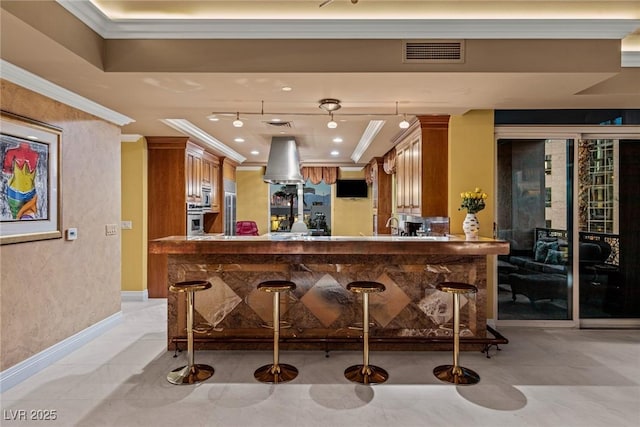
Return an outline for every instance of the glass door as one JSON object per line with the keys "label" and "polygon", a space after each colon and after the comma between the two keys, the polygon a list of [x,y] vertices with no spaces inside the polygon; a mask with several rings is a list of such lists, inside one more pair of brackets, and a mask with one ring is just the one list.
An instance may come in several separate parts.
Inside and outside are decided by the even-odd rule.
{"label": "glass door", "polygon": [[505,139],[498,139],[497,156],[497,237],[510,242],[511,251],[509,255],[500,256],[498,260],[498,320],[505,321],[571,320],[573,316],[572,267],[571,194],[573,139],[555,138]]}
{"label": "glass door", "polygon": [[580,140],[578,144],[578,190],[577,195],[579,246],[579,315],[581,319],[640,319],[640,278],[638,273],[640,262],[640,227],[636,216],[640,207],[640,173],[640,140],[592,137]]}
{"label": "glass door", "polygon": [[531,326],[640,327],[640,222],[637,218],[640,211],[640,128],[636,126],[566,126],[562,127],[504,127],[497,129],[496,236],[510,242],[511,254],[498,257],[495,318],[502,324],[518,324],[525,320]]}

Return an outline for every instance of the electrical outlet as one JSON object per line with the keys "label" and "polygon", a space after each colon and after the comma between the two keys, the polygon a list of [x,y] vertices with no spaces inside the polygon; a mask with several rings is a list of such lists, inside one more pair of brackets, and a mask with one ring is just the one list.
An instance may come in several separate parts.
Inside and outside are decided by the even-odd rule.
{"label": "electrical outlet", "polygon": [[125,230],[126,229],[132,229],[132,221],[121,221],[121,229]]}
{"label": "electrical outlet", "polygon": [[105,227],[105,232],[106,236],[110,236],[117,235],[117,231],[118,227],[117,224],[107,224]]}

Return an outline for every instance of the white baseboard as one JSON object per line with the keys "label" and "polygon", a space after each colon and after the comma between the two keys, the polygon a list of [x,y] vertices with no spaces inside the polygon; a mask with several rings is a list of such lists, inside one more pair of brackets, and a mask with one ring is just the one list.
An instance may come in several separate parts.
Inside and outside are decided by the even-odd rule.
{"label": "white baseboard", "polygon": [[130,301],[143,302],[148,300],[148,290],[146,289],[142,291],[121,291],[121,300],[129,302]]}
{"label": "white baseboard", "polygon": [[0,373],[0,394],[56,362],[118,324],[122,321],[122,312],[119,311],[87,328],[22,361]]}

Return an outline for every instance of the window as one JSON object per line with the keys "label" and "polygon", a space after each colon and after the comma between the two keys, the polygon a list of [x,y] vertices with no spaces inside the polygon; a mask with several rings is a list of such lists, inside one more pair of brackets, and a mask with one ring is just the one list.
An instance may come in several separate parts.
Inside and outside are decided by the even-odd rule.
{"label": "window", "polygon": [[546,155],[545,156],[544,166],[545,168],[545,175],[551,175],[552,171],[552,156],[548,154]]}
{"label": "window", "polygon": [[552,188],[550,187],[546,187],[545,190],[545,207],[550,208],[552,207],[552,195],[551,197],[552,192]]}
{"label": "window", "polygon": [[[323,182],[315,185],[307,181],[303,186],[303,208],[304,216],[303,220],[311,233],[315,235],[330,235],[331,213],[331,187]],[[270,204],[270,225],[271,232],[286,232],[290,231],[292,223],[298,220],[298,202],[297,185],[292,185],[270,184],[270,191],[271,195]]]}

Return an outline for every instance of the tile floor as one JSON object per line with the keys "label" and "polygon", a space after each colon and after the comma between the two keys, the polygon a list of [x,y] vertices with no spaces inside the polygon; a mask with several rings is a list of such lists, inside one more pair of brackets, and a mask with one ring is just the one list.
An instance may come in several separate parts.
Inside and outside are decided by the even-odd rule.
{"label": "tile floor", "polygon": [[[253,378],[253,370],[271,359],[271,352],[232,352],[204,351],[196,353],[196,362],[213,365],[217,373],[207,382],[193,386],[173,386],[165,380],[166,374],[186,360],[185,352],[176,359],[166,349],[165,336],[166,300],[123,303],[123,323],[34,376],[0,395],[2,426],[271,426],[535,426],[640,426],[640,330],[587,330],[500,328],[511,342],[489,360],[479,352],[464,352],[461,357],[462,364],[476,370],[482,377],[480,384],[466,387],[441,384],[432,375],[433,366],[451,362],[449,352],[372,352],[370,361],[387,369],[391,377],[387,383],[369,387],[349,383],[343,376],[344,367],[360,362],[360,353],[335,351],[326,359],[323,352],[299,351],[281,353],[281,362],[296,365],[301,373],[293,382],[274,386],[257,383]],[[10,420],[20,410],[49,410],[56,411],[56,421]]]}

